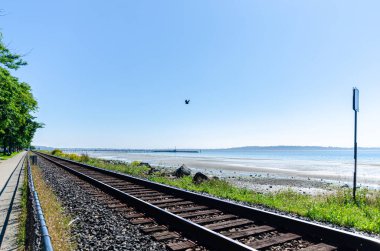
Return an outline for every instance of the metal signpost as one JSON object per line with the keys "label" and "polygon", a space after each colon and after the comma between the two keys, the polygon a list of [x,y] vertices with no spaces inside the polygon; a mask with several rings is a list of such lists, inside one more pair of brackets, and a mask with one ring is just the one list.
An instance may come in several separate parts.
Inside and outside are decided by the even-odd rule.
{"label": "metal signpost", "polygon": [[353,89],[353,110],[355,111],[354,134],[354,172],[353,191],[353,199],[356,200],[356,185],[357,167],[357,113],[359,110],[359,91],[355,86]]}

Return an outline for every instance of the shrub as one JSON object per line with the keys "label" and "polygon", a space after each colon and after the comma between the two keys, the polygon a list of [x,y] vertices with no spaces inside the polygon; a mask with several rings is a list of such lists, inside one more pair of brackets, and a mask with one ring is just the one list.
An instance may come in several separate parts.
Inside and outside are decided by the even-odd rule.
{"label": "shrub", "polygon": [[62,155],[63,154],[62,150],[58,149],[54,149],[51,153],[53,155]]}
{"label": "shrub", "polygon": [[83,162],[88,162],[90,159],[88,155],[89,154],[82,154],[80,157],[80,161]]}
{"label": "shrub", "polygon": [[139,161],[134,161],[129,164],[134,167],[135,167],[139,166],[141,162]]}

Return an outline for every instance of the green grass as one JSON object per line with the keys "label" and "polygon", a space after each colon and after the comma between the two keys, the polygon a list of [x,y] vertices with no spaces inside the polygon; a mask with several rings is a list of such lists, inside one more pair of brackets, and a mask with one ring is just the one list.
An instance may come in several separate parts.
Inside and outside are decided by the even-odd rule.
{"label": "green grass", "polygon": [[0,160],[6,160],[11,158],[18,154],[20,152],[13,152],[13,153],[9,155],[3,154],[5,153],[0,153]]}
{"label": "green grass", "polygon": [[138,161],[130,164],[113,164],[109,161],[93,158],[83,155],[68,154],[58,153],[57,155],[106,169],[113,170],[148,179],[157,182],[189,190],[197,192],[204,192],[219,197],[250,203],[256,205],[261,205],[323,222],[329,222],[341,226],[352,227],[361,231],[376,233],[380,234],[380,192],[363,189],[358,189],[357,202],[352,201],[351,189],[337,189],[336,192],[329,195],[317,195],[315,196],[298,193],[290,189],[277,192],[267,193],[261,193],[246,189],[237,187],[223,180],[217,180],[213,179],[198,185],[193,183],[191,177],[175,178],[168,177],[161,173],[150,175],[146,174],[149,168],[139,165]]}
{"label": "green grass", "polygon": [[21,200],[20,204],[21,208],[21,212],[19,218],[18,232],[17,239],[17,243],[22,247],[19,249],[23,250],[25,249],[26,235],[26,227],[28,208],[27,210],[28,190],[27,192],[28,186],[27,169],[25,166],[24,171],[24,179],[21,188]]}
{"label": "green grass", "polygon": [[150,180],[198,192],[205,192],[218,197],[231,199],[238,201],[248,202],[252,204],[263,205],[268,207],[306,217],[314,220],[333,223],[337,225],[351,227],[363,231],[376,233],[380,233],[380,197],[379,192],[371,191],[364,189],[358,189],[358,199],[356,203],[352,200],[351,189],[338,189],[335,194],[314,196],[310,195],[301,194],[291,190],[286,190],[270,193],[258,193],[254,191],[242,188],[238,188],[223,180],[211,180],[198,185],[193,183],[191,177],[186,177],[178,179],[171,179],[167,177],[150,177]]}

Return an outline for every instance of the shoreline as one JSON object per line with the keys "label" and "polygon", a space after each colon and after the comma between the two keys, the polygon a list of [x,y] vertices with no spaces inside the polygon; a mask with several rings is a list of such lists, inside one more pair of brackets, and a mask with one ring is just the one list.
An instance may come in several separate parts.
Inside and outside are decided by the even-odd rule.
{"label": "shoreline", "polygon": [[[257,159],[253,160],[245,158],[234,159],[226,158],[172,156],[145,154],[130,154],[121,156],[117,154],[101,153],[103,154],[87,152],[88,156],[109,160],[115,160],[128,162],[139,161],[148,163],[152,166],[169,171],[173,171],[183,164],[190,168],[193,173],[200,172],[210,176],[215,176],[228,181],[239,187],[249,188],[258,192],[274,192],[291,188],[293,190],[300,193],[313,195],[330,193],[340,187],[352,187],[352,176],[345,174],[339,175],[329,172],[322,173],[322,172],[309,171],[304,167],[297,170],[281,168],[274,165],[270,159]],[[378,190],[380,187],[380,182],[375,178],[358,176],[358,186]],[[268,167],[262,166],[268,163],[272,165]]]}

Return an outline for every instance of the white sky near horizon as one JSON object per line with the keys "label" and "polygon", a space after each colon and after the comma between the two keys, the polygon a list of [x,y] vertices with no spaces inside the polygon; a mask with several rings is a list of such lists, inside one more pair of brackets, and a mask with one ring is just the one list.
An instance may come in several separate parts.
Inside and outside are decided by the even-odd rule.
{"label": "white sky near horizon", "polygon": [[[60,147],[156,148],[218,148],[242,146],[299,145],[352,147],[353,141],[352,86],[360,89],[360,107],[358,129],[358,146],[375,147],[380,145],[380,28],[379,1],[220,1],[121,1],[48,1],[4,0],[1,6],[0,26],[4,41],[14,51],[23,54],[29,65],[12,73],[30,84],[39,103],[38,120],[47,125],[35,135],[33,145]],[[192,100],[188,106],[183,103],[186,98]]]}

